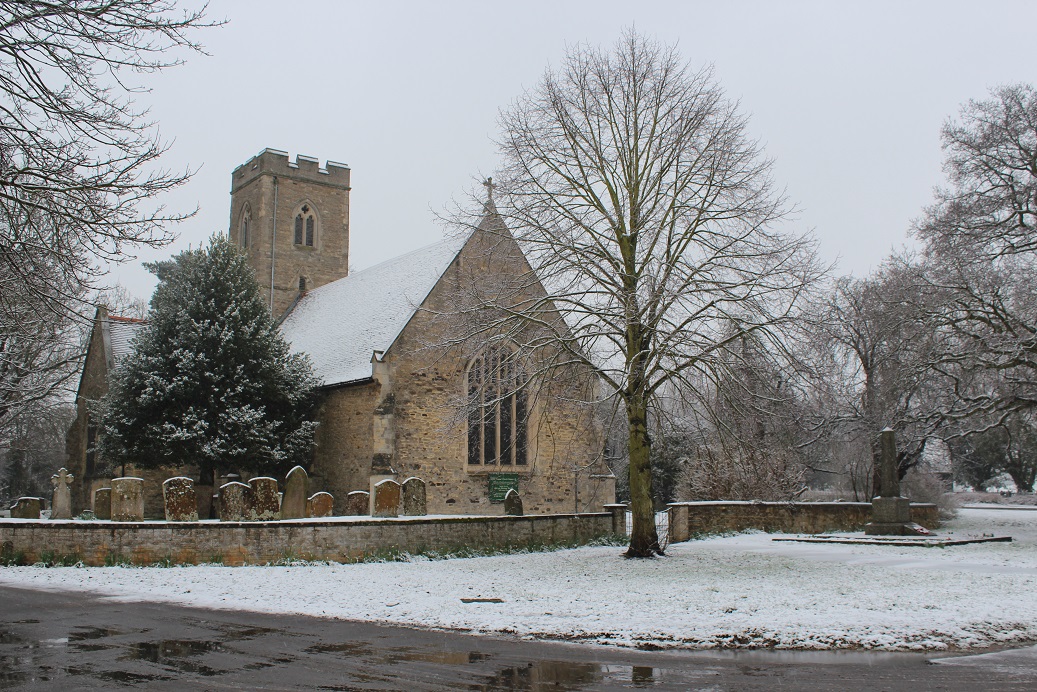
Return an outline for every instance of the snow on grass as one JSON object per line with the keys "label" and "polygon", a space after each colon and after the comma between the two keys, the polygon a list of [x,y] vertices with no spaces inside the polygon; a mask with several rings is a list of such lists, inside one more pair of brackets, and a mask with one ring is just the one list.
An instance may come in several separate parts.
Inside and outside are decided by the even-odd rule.
{"label": "snow on grass", "polygon": [[[707,648],[715,647],[862,648],[889,650],[936,650],[980,647],[1037,640],[1037,511],[962,510],[959,517],[937,533],[950,536],[1011,535],[1016,541],[941,548],[915,548],[863,545],[825,545],[772,542],[772,536],[758,532],[671,545],[667,559],[625,560],[617,547],[593,547],[555,552],[434,561],[414,557],[410,562],[260,567],[92,568],[9,567],[0,569],[0,583],[23,587],[90,591],[119,600],[146,600],[215,608],[310,615],[543,638],[561,638],[625,646]],[[501,598],[503,603],[462,603],[461,598]]]}

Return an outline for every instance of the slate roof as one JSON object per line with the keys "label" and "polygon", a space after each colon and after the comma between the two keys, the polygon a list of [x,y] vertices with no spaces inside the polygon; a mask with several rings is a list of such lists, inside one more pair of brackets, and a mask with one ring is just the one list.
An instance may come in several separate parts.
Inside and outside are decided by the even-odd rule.
{"label": "slate roof", "polygon": [[461,249],[467,237],[448,239],[397,257],[308,292],[302,297],[282,323],[280,329],[294,352],[309,354],[316,373],[328,385],[344,384],[372,378],[372,356],[374,351],[387,351]]}
{"label": "slate roof", "polygon": [[145,320],[109,315],[108,322],[112,360],[117,364],[120,360],[131,352],[131,341],[141,327],[145,324]]}

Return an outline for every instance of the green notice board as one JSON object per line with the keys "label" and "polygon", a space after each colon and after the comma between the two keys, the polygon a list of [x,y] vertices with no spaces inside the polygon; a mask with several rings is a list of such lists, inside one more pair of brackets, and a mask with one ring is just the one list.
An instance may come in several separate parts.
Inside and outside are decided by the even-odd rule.
{"label": "green notice board", "polygon": [[489,481],[489,494],[491,503],[502,503],[509,489],[519,490],[519,474],[515,473],[492,473],[488,475]]}

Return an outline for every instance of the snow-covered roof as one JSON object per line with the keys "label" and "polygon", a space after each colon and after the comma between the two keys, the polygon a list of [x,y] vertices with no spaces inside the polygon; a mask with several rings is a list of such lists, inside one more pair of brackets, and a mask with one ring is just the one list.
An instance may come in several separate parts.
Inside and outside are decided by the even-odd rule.
{"label": "snow-covered roof", "polygon": [[116,363],[131,352],[131,341],[140,328],[144,326],[145,321],[111,315],[108,319],[112,359]]}
{"label": "snow-covered roof", "polygon": [[305,353],[310,357],[316,373],[328,386],[372,378],[372,356],[374,351],[387,351],[461,249],[466,238],[456,237],[416,250],[310,291],[302,297],[281,325],[281,332],[295,353]]}

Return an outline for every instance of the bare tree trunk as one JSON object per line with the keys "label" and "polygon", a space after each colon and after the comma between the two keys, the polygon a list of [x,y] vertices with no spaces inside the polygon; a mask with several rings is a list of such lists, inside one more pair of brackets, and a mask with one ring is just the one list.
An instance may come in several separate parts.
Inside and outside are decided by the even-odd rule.
{"label": "bare tree trunk", "polygon": [[650,457],[651,440],[647,429],[647,407],[643,397],[635,395],[627,400],[627,413],[629,428],[629,480],[633,525],[626,557],[648,557],[664,554],[660,547],[656,528],[652,498],[652,473]]}

